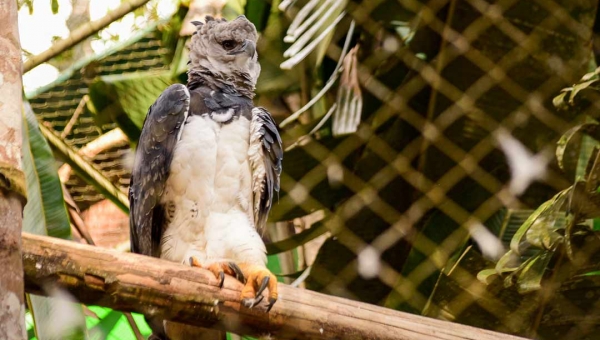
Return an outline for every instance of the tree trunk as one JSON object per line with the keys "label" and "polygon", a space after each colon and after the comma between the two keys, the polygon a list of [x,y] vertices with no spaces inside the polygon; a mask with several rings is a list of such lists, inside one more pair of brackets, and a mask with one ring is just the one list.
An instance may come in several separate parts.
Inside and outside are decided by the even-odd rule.
{"label": "tree trunk", "polygon": [[21,255],[21,235],[23,199],[25,192],[25,181],[20,162],[22,138],[21,134],[22,118],[21,111],[22,107],[21,54],[17,22],[17,2],[13,0],[0,2],[0,184],[0,269],[0,335],[0,339],[22,339],[26,338],[23,275]]}
{"label": "tree trunk", "polygon": [[154,317],[242,334],[258,336],[267,334],[278,339],[438,339],[455,340],[470,339],[485,340],[520,339],[512,336],[420,316],[403,313],[377,306],[290,287],[279,284],[279,299],[268,314],[265,310],[265,301],[252,309],[241,307],[239,299],[242,284],[231,277],[226,277],[223,289],[218,288],[218,281],[211,272],[141,255],[124,253],[63,240],[23,233],[23,259],[27,292],[42,295],[41,285],[47,283],[60,285],[83,303],[100,305],[119,310],[139,312]]}

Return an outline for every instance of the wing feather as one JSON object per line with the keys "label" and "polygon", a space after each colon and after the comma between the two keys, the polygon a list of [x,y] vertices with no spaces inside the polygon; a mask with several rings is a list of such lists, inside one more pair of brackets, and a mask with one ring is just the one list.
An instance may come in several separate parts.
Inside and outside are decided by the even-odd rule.
{"label": "wing feather", "polygon": [[175,84],[166,89],[150,108],[146,117],[138,144],[129,188],[130,210],[131,251],[137,253],[156,257],[160,256],[160,245],[165,217],[164,209],[159,203],[164,190],[174,152],[175,146],[181,135],[189,110],[190,94],[187,88],[181,84]]}
{"label": "wing feather", "polygon": [[253,211],[255,225],[261,232],[264,231],[269,212],[271,208],[275,192],[279,192],[280,186],[280,176],[282,169],[282,163],[283,155],[282,142],[275,123],[268,111],[261,107],[252,108],[252,119],[251,123],[249,157],[251,165],[253,185],[252,186],[254,204]]}

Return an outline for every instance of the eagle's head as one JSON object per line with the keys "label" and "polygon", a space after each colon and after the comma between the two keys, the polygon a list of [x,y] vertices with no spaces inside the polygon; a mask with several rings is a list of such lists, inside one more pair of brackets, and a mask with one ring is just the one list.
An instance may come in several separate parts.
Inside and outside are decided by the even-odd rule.
{"label": "eagle's head", "polygon": [[206,16],[205,23],[197,22],[192,22],[198,27],[191,40],[190,51],[190,68],[204,68],[209,70],[214,74],[221,76],[227,79],[243,77],[250,80],[254,86],[260,73],[260,65],[258,61],[256,50],[256,44],[258,36],[254,25],[242,15],[231,21],[224,19],[215,19],[210,16]]}

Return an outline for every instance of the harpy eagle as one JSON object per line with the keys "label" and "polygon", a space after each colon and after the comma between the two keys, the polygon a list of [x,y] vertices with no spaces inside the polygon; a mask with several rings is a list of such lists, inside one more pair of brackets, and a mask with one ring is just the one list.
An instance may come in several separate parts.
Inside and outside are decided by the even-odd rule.
{"label": "harpy eagle", "polygon": [[130,205],[131,248],[133,252],[209,269],[223,284],[224,274],[234,275],[245,284],[241,294],[242,304],[250,308],[262,301],[262,291],[268,288],[268,312],[277,299],[277,279],[266,267],[266,249],[261,237],[275,193],[279,191],[279,179],[282,168],[282,144],[275,122],[265,109],[253,105],[254,88],[260,71],[256,50],[257,32],[253,24],[241,16],[231,22],[206,16],[206,23],[193,22],[198,27],[191,40],[187,86],[176,84],[167,88],[150,108],[144,123],[135,156],[129,193]]}

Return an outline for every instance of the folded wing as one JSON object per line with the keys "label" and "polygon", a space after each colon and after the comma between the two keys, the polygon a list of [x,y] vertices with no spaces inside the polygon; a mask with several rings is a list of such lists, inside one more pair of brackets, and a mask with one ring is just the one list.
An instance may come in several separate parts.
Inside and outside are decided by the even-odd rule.
{"label": "folded wing", "polygon": [[160,242],[162,235],[165,218],[164,208],[160,204],[160,199],[163,194],[176,144],[181,135],[189,111],[190,93],[184,85],[177,84],[171,86],[164,91],[150,108],[146,117],[138,144],[131,178],[129,194],[130,204],[130,217],[131,251],[137,253],[156,257],[160,257]]}
{"label": "folded wing", "polygon": [[252,108],[252,119],[251,123],[249,156],[252,172],[252,187],[254,203],[253,208],[255,227],[263,233],[275,193],[280,191],[280,176],[282,168],[283,151],[282,146],[282,142],[275,123],[268,111],[261,107]]}

